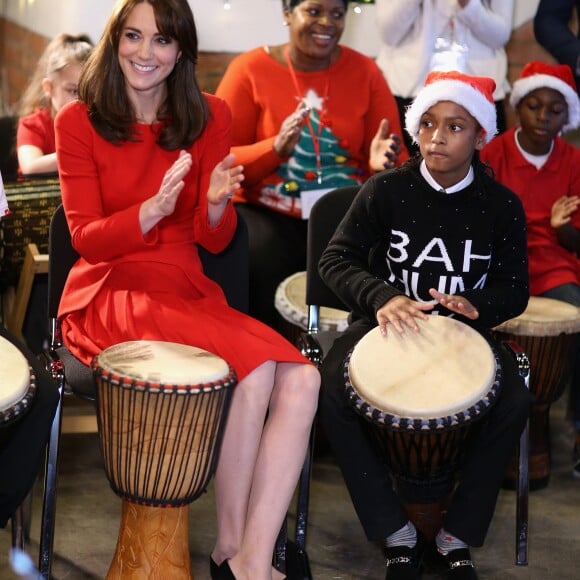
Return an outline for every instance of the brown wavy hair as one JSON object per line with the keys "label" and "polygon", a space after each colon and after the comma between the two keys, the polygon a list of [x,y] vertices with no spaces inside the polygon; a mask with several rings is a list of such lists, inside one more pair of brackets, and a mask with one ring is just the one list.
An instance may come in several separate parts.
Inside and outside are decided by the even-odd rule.
{"label": "brown wavy hair", "polygon": [[168,150],[189,147],[204,130],[209,116],[209,108],[196,79],[196,68],[198,56],[198,38],[193,15],[187,0],[123,0],[117,3],[101,37],[83,70],[79,84],[79,99],[87,105],[91,122],[97,132],[107,141],[117,144],[134,139],[133,131],[136,115],[125,87],[125,79],[119,64],[118,49],[121,35],[128,16],[136,5],[147,1],[153,8],[157,27],[161,35],[176,40],[182,55],[167,79],[167,96],[156,116],[164,123],[157,140],[162,148]]}

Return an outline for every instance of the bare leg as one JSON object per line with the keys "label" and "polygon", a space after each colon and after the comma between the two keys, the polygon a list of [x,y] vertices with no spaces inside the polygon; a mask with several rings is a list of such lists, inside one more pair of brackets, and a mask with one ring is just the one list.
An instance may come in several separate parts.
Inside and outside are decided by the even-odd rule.
{"label": "bare leg", "polygon": [[212,557],[216,563],[231,557],[238,552],[243,536],[251,485],[262,432],[273,385],[276,365],[273,361],[259,367],[237,384],[234,390],[225,431],[223,437],[215,479],[215,485],[217,516],[217,540]]}
{"label": "bare leg", "polygon": [[216,501],[218,512],[218,538],[213,554],[214,561],[219,563],[225,558],[231,558],[231,566],[237,579],[272,579],[271,559],[275,541],[294,491],[305,456],[311,426],[318,400],[319,374],[313,366],[283,363],[273,367],[268,364],[257,369],[235,388],[240,389],[266,392],[270,403],[268,418],[264,425],[266,407],[262,405],[262,396],[256,402],[253,396],[240,396],[232,403],[216,476]]}

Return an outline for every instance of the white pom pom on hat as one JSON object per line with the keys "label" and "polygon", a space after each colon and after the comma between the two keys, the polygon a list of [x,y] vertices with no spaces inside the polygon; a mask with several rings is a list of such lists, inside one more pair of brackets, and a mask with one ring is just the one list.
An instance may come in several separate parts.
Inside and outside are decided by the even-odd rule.
{"label": "white pom pom on hat", "polygon": [[492,78],[468,75],[457,71],[432,71],[427,77],[423,87],[407,110],[405,116],[406,130],[417,144],[421,116],[430,108],[439,102],[446,101],[451,101],[465,108],[477,121],[485,133],[485,142],[488,143],[494,137],[497,132],[496,110],[493,95],[495,88],[495,82]]}
{"label": "white pom pom on hat", "polygon": [[524,66],[519,77],[513,84],[510,100],[510,104],[515,108],[521,100],[533,91],[542,88],[548,88],[558,91],[564,98],[568,106],[568,122],[562,127],[563,132],[575,129],[580,125],[580,102],[572,70],[567,64],[550,64],[538,61],[532,61]]}

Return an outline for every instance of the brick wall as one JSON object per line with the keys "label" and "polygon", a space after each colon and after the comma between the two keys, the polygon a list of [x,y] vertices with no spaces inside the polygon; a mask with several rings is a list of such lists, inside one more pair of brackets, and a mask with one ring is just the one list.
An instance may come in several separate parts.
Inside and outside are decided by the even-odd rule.
{"label": "brick wall", "polygon": [[[26,86],[42,53],[50,39],[35,33],[0,17],[0,115],[14,108]],[[199,53],[198,74],[200,84],[203,90],[213,93],[227,66],[236,54],[230,53]]]}
{"label": "brick wall", "polygon": [[3,18],[0,18],[0,109],[3,104],[6,109],[14,106],[25,89],[40,57],[49,40],[44,37]]}
{"label": "brick wall", "polygon": [[[13,108],[25,88],[37,62],[49,39],[0,17],[0,112],[3,104]],[[509,66],[509,80],[513,81],[519,74],[523,65],[530,60],[541,60],[553,62],[552,57],[535,41],[532,22],[528,21],[514,31],[507,47]],[[199,53],[198,74],[201,87],[210,93],[214,91],[224,71],[235,54],[214,52],[210,53]],[[508,110],[508,121],[513,123],[513,112]]]}

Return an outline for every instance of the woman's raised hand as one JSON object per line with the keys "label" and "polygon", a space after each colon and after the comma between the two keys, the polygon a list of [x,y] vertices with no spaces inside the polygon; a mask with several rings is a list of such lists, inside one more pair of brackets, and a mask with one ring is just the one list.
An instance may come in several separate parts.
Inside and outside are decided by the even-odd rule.
{"label": "woman's raised hand", "polygon": [[305,103],[301,101],[294,112],[292,113],[283,121],[273,146],[276,153],[281,157],[286,157],[291,154],[299,139],[301,129],[305,122],[310,112],[310,108]]}
{"label": "woman's raised hand", "polygon": [[184,186],[184,178],[190,170],[192,166],[192,160],[191,155],[187,152],[182,150],[178,158],[166,172],[157,193],[142,203],[140,208],[139,217],[142,231],[144,234],[151,230],[162,218],[172,214],[174,212],[177,200]]}
{"label": "woman's raised hand", "polygon": [[242,165],[234,165],[235,161],[235,156],[230,153],[220,162],[215,166],[210,177],[210,182],[207,194],[208,203],[214,205],[220,205],[231,198],[236,190],[240,188],[240,185],[244,178]]}
{"label": "woman's raised hand", "polygon": [[370,145],[369,158],[369,168],[373,171],[377,172],[385,169],[392,168],[396,165],[398,157],[402,150],[401,143],[401,138],[397,135],[393,133],[389,133],[389,121],[385,118],[381,122],[377,131]]}

